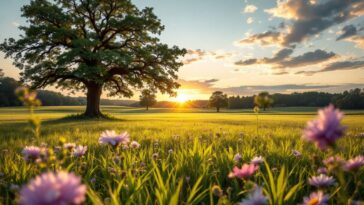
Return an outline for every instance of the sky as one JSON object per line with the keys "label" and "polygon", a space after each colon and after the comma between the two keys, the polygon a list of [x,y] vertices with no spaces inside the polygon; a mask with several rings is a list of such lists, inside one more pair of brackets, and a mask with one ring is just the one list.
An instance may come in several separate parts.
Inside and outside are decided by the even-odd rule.
{"label": "sky", "polygon": [[[179,69],[179,82],[181,86],[178,92],[179,100],[194,99],[208,99],[213,91],[220,90],[230,95],[251,95],[263,91],[268,91],[272,93],[285,93],[311,91],[338,92],[358,87],[364,89],[364,1],[359,0],[211,0],[131,0],[140,8],[153,7],[155,13],[166,27],[160,37],[161,41],[170,45],[175,45],[188,50],[188,54],[182,59],[185,65]],[[10,37],[15,37],[19,35],[18,26],[24,24],[25,20],[21,16],[20,7],[30,1],[24,0],[0,0],[0,41]],[[6,75],[18,78],[18,71],[12,64],[11,59],[4,59],[4,55],[0,52],[0,68],[4,69]],[[174,100],[165,95],[158,95],[159,100]],[[137,94],[131,99],[137,99]]]}

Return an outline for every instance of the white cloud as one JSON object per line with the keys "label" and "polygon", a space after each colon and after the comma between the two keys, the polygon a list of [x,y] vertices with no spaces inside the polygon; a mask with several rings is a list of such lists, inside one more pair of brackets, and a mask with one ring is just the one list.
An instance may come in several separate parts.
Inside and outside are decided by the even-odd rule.
{"label": "white cloud", "polygon": [[18,22],[14,21],[11,23],[14,27],[19,27],[20,25]]}
{"label": "white cloud", "polygon": [[251,17],[249,17],[246,22],[248,23],[246,24],[250,24],[254,22],[254,19]]}
{"label": "white cloud", "polygon": [[244,13],[254,13],[258,8],[254,5],[250,4],[252,5],[247,5],[244,9]]}

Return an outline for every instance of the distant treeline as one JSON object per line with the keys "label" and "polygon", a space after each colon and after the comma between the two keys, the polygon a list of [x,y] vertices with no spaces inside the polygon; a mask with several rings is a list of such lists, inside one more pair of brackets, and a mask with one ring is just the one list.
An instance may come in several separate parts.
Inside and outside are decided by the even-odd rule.
{"label": "distant treeline", "polygon": [[[36,93],[38,97],[44,106],[56,106],[79,105],[86,105],[86,97],[73,97],[65,96],[60,93],[46,90],[40,90]],[[22,105],[15,94],[15,89],[20,85],[15,79],[7,77],[2,77],[4,78],[0,78],[0,107],[18,106]],[[101,99],[101,105],[109,105],[128,106],[137,101],[125,100],[119,100]]]}
{"label": "distant treeline", "polygon": [[[322,92],[310,92],[286,94],[272,94],[271,96],[273,100],[273,107],[322,107],[331,103],[342,109],[364,109],[364,90],[357,88],[337,94],[326,93]],[[41,101],[42,105],[49,106],[76,105],[86,105],[86,97],[73,97],[65,96],[60,93],[44,90],[40,90],[38,93],[38,97]],[[20,106],[21,102],[17,98],[15,94],[15,89],[20,85],[15,79],[7,77],[0,77],[0,107],[15,106]],[[254,107],[254,96],[230,96],[228,99],[228,109],[250,109]],[[119,100],[101,99],[101,105],[108,105],[127,106],[140,107],[139,102],[131,100]],[[209,103],[208,100],[196,100],[192,101],[188,101],[183,104],[183,107],[190,108],[208,108]],[[152,107],[165,108],[174,108],[182,106],[180,103],[167,101],[159,101]]]}
{"label": "distant treeline", "polygon": [[[357,88],[337,94],[326,93],[322,92],[306,92],[302,93],[282,94],[272,94],[271,96],[273,100],[273,107],[321,107],[326,106],[331,103],[338,107],[342,109],[364,109],[364,90]],[[239,96],[230,96],[228,99],[228,109],[237,109],[254,108],[254,96],[241,97]]]}

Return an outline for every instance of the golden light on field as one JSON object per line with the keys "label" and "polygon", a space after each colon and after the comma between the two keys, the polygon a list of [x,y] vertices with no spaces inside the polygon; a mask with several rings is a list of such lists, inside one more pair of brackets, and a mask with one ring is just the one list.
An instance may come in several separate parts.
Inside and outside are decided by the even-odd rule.
{"label": "golden light on field", "polygon": [[190,100],[189,96],[183,93],[179,93],[175,99],[175,101],[180,102],[178,103],[183,103],[189,100]]}

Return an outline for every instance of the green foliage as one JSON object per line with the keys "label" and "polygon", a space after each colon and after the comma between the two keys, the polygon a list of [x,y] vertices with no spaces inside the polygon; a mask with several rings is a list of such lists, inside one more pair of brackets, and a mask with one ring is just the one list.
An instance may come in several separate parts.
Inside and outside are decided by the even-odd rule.
{"label": "green foliage", "polygon": [[152,106],[156,104],[157,103],[156,98],[156,94],[151,90],[145,89],[143,90],[142,91],[140,97],[140,104],[141,106],[145,106],[147,110]]}
{"label": "green foliage", "polygon": [[263,108],[264,112],[265,111],[267,107],[268,108],[273,104],[273,100],[269,94],[268,92],[263,92],[259,93],[256,97],[255,95],[254,101],[255,105],[256,105],[261,108]]}
{"label": "green foliage", "polygon": [[227,95],[220,91],[215,91],[211,96],[209,100],[209,103],[210,107],[215,107],[218,113],[220,110],[220,108],[225,107],[228,105],[228,100]]}

